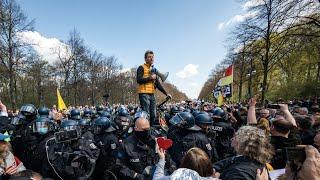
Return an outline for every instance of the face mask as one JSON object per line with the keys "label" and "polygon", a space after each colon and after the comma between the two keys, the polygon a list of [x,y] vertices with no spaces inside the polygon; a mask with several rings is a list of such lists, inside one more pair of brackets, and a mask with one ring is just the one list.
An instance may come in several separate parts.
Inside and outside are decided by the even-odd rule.
{"label": "face mask", "polygon": [[142,131],[135,131],[135,133],[136,137],[144,143],[146,143],[151,139],[150,130],[146,130]]}
{"label": "face mask", "polygon": [[46,134],[48,132],[48,128],[46,127],[41,127],[43,128],[38,128],[38,133],[42,135]]}

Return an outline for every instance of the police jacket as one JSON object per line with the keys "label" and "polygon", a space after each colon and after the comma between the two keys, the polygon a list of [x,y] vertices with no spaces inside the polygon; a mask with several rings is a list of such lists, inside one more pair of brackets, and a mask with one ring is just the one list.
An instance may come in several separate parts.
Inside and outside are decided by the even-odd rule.
{"label": "police jacket", "polygon": [[[132,135],[127,138],[123,142],[119,151],[119,155],[117,160],[118,172],[120,179],[152,179],[152,175],[155,168],[155,166],[158,162],[159,158],[156,153],[155,148],[156,143],[153,139],[147,144],[143,143],[134,136],[136,135]],[[169,155],[166,159],[166,167],[170,172],[174,172],[175,166]]]}
{"label": "police jacket", "polygon": [[251,180],[255,180],[256,178],[256,173],[258,168],[262,169],[266,166],[262,164],[245,156],[235,156],[220,161],[214,164],[213,167],[215,171],[220,173],[220,177],[218,178],[225,180],[238,180],[242,179]]}
{"label": "police jacket", "polygon": [[100,155],[98,159],[96,168],[103,169],[107,168],[108,169],[112,168],[110,167],[114,165],[115,165],[116,159],[116,152],[119,147],[119,141],[115,134],[109,133],[103,133],[105,134],[100,134],[95,136],[95,143],[98,147],[100,150]]}
{"label": "police jacket", "polygon": [[213,151],[210,140],[209,140],[205,134],[200,131],[194,131],[182,129],[177,128],[176,131],[170,131],[167,137],[173,140],[173,145],[169,150],[169,152],[171,156],[178,166],[181,160],[189,149],[195,147],[197,147],[205,151],[208,155],[211,160],[213,156]]}

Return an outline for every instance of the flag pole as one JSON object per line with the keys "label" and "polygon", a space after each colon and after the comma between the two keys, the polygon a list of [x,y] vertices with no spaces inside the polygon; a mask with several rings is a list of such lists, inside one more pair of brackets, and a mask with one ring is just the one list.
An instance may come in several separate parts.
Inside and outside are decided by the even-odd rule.
{"label": "flag pole", "polygon": [[232,62],[232,81],[231,85],[232,91],[231,90],[232,98],[232,103],[234,103],[234,96],[233,92],[234,92],[233,82],[234,78],[233,80],[234,76],[234,66]]}

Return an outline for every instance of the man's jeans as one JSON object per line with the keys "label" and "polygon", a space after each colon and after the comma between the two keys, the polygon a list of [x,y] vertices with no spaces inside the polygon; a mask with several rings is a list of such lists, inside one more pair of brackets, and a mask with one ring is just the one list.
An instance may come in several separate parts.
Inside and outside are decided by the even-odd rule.
{"label": "man's jeans", "polygon": [[155,124],[156,112],[156,100],[154,94],[139,94],[140,105],[141,105],[142,110],[147,112],[150,116],[150,125],[151,125]]}

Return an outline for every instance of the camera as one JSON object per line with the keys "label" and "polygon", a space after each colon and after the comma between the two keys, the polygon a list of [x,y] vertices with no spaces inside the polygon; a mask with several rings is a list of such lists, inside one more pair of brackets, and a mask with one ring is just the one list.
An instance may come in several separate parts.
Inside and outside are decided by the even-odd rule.
{"label": "camera", "polygon": [[269,104],[268,103],[267,108],[274,109],[280,109],[280,105],[278,104]]}
{"label": "camera", "polygon": [[305,147],[303,146],[300,146],[296,147],[288,147],[284,149],[284,153],[283,151],[285,157],[284,157],[287,161],[291,162],[300,163],[302,164],[306,158]]}
{"label": "camera", "polygon": [[57,143],[69,141],[78,139],[80,136],[80,132],[75,129],[74,130],[62,131],[57,132],[54,134],[55,138],[55,140]]}

